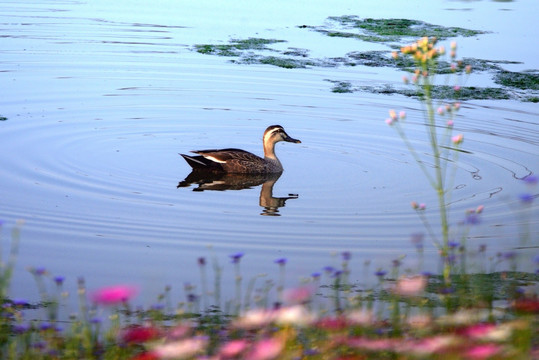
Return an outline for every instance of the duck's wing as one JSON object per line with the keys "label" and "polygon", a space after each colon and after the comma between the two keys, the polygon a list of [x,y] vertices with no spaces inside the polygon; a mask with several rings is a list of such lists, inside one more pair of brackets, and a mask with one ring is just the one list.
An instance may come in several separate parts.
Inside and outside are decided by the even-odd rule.
{"label": "duck's wing", "polygon": [[220,172],[224,172],[223,166],[217,162],[207,159],[202,156],[195,156],[180,154],[193,169],[198,170],[216,171]]}
{"label": "duck's wing", "polygon": [[204,158],[204,159],[220,165],[226,172],[245,173],[262,173],[266,171],[266,165],[264,159],[244,150],[232,148],[227,148],[227,149],[191,151],[194,153],[198,154]]}

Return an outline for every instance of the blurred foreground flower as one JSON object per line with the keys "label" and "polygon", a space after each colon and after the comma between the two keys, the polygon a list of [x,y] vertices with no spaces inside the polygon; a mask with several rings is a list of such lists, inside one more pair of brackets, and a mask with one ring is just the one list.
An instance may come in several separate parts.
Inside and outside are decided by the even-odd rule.
{"label": "blurred foreground flower", "polygon": [[239,356],[247,347],[249,343],[248,342],[248,341],[244,339],[240,339],[238,340],[233,340],[226,343],[220,348],[219,353],[220,358],[235,358]]}
{"label": "blurred foreground flower", "polygon": [[208,341],[207,337],[195,337],[187,339],[164,344],[155,347],[152,352],[154,354],[159,358],[164,359],[180,359],[189,358],[204,350],[207,345]]}
{"label": "blurred foreground flower", "polygon": [[395,294],[403,296],[416,296],[422,293],[425,288],[427,284],[427,280],[425,276],[417,275],[418,276],[406,277],[401,277],[397,282],[393,290]]}
{"label": "blurred foreground flower", "polygon": [[161,333],[159,329],[154,327],[146,326],[139,326],[135,325],[124,329],[120,336],[123,342],[132,344],[137,343],[141,343],[157,338]]}
{"label": "blurred foreground flower", "polygon": [[253,348],[246,358],[252,360],[268,360],[277,358],[280,354],[284,348],[284,341],[280,339],[271,338],[261,340],[254,344]]}
{"label": "blurred foreground flower", "polygon": [[107,305],[113,305],[118,304],[129,301],[132,298],[138,293],[138,288],[128,285],[117,285],[115,286],[105,287],[98,290],[94,292],[91,296],[92,301],[98,304]]}

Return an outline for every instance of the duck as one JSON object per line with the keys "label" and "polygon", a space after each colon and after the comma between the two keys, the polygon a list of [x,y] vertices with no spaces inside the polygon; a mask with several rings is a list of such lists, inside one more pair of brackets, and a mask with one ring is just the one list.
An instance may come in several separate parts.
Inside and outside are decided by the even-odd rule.
{"label": "duck", "polygon": [[264,158],[244,150],[233,148],[190,151],[198,156],[180,154],[194,170],[199,170],[215,172],[246,174],[262,174],[283,173],[283,166],[275,154],[275,143],[282,141],[296,143],[301,143],[301,141],[290,137],[281,125],[271,125],[265,131],[263,137]]}

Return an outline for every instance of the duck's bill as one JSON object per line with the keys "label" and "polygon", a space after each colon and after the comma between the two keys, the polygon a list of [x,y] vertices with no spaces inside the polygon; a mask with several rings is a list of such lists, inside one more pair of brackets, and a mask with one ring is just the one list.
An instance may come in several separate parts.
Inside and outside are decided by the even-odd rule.
{"label": "duck's bill", "polygon": [[301,141],[297,139],[292,138],[286,134],[286,137],[284,139],[285,141],[295,143],[301,143]]}

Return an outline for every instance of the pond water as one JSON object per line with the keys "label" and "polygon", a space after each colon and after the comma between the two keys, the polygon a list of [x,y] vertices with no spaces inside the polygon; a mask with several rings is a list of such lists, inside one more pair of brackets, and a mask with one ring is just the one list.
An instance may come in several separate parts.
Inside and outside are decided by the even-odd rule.
{"label": "pond water", "polygon": [[[38,294],[26,267],[44,267],[52,274],[66,276],[69,288],[74,288],[78,276],[84,276],[91,288],[123,282],[139,284],[150,299],[169,284],[181,295],[184,282],[199,283],[197,257],[216,257],[223,267],[223,282],[232,284],[233,274],[228,255],[244,251],[241,267],[246,279],[258,273],[278,274],[274,259],[286,257],[290,285],[327,265],[340,266],[339,252],[352,252],[352,268],[358,270],[367,259],[373,262],[370,269],[388,268],[394,258],[407,253],[406,266],[415,266],[416,258],[409,236],[425,230],[410,206],[412,200],[428,203],[430,220],[436,227],[435,195],[396,132],[384,123],[389,109],[407,110],[407,134],[422,154],[428,152],[421,105],[416,99],[363,92],[333,93],[331,80],[364,85],[399,84],[402,72],[384,67],[313,67],[286,69],[270,65],[232,63],[230,58],[194,52],[195,44],[228,44],[230,39],[262,38],[287,40],[272,49],[305,48],[313,58],[332,58],[354,51],[389,50],[388,45],[347,38],[332,38],[299,26],[323,26],[329,16],[354,15],[361,17],[418,19],[434,24],[483,30],[488,33],[458,40],[459,56],[519,62],[502,66],[512,72],[539,68],[534,41],[537,35],[533,2],[453,1],[409,2],[394,1],[288,2],[190,2],[76,1],[0,1],[0,78],[2,82],[0,115],[8,119],[0,122],[3,154],[0,158],[0,214],[4,249],[8,245],[9,231],[17,219],[25,219],[12,295],[36,300]],[[537,247],[539,229],[537,201],[521,212],[517,194],[527,191],[521,179],[539,171],[539,108],[533,103],[510,100],[464,101],[456,119],[456,130],[466,137],[459,160],[451,209],[452,223],[460,222],[466,209],[485,205],[481,224],[471,229],[469,247],[486,244],[491,255],[523,246],[517,234],[526,230]],[[262,154],[261,137],[267,125],[282,124],[290,136],[301,140],[302,144],[280,143],[275,147],[286,171],[262,187],[260,179],[242,189],[192,191],[199,186],[176,187],[190,174],[190,168],[178,154],[198,149],[235,147]],[[427,242],[425,267],[436,270],[436,249]],[[493,84],[488,73],[470,77],[469,84]],[[287,197],[285,207],[267,206],[268,202]]]}

